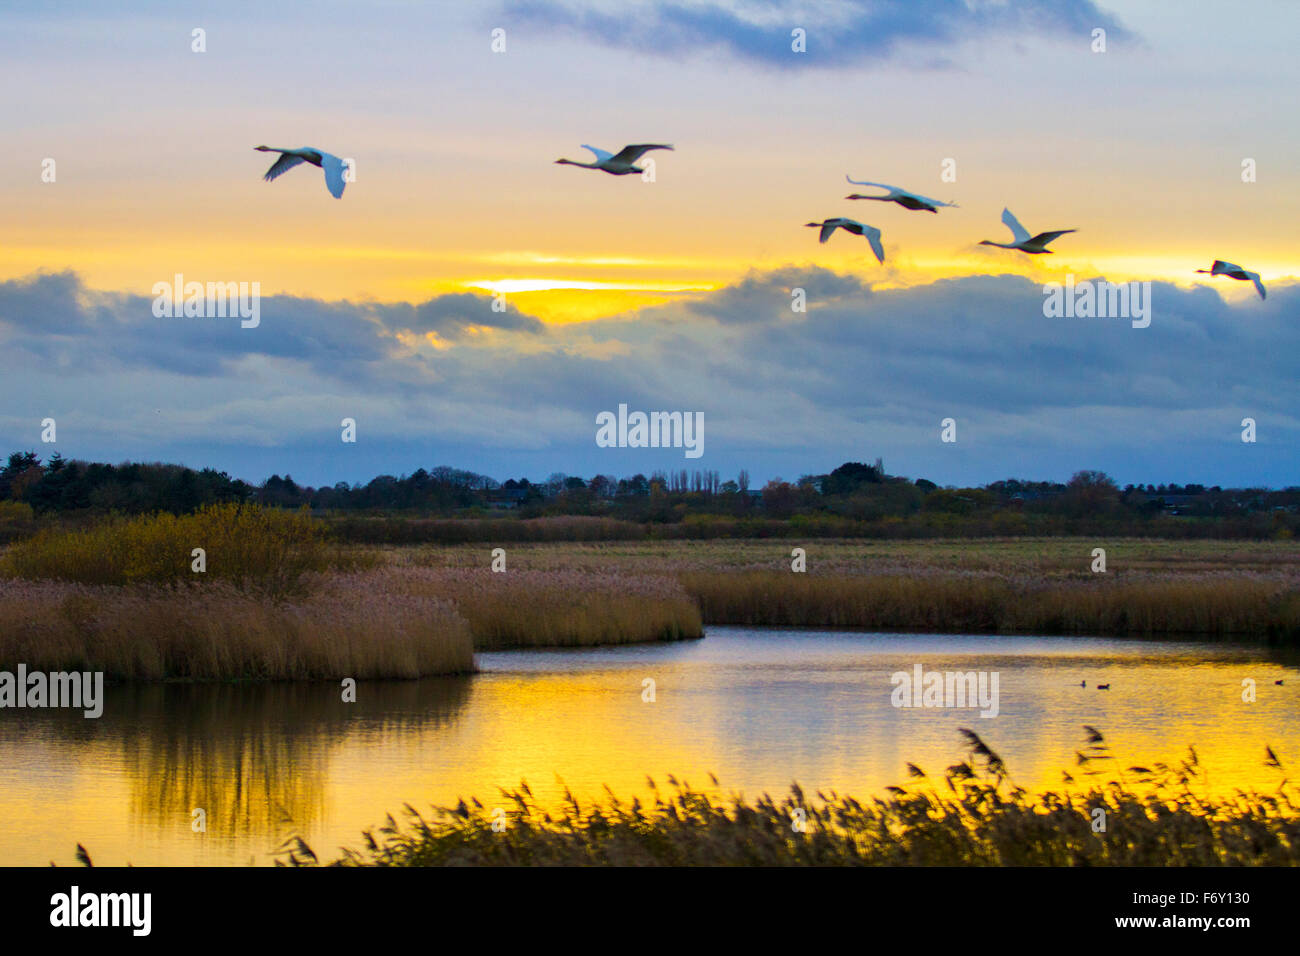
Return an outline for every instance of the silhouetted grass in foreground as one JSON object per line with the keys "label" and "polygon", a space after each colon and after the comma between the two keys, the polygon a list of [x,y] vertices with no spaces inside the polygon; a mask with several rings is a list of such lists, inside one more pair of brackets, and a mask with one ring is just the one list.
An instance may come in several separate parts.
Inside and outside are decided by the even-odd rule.
{"label": "silhouetted grass in foreground", "polygon": [[[1200,773],[1194,747],[1182,762],[1114,771],[1111,780],[1076,791],[1069,773],[1063,790],[1032,795],[1012,784],[1002,761],[973,731],[963,730],[966,755],[936,779],[909,763],[910,785],[890,788],[886,797],[862,799],[831,792],[808,798],[798,784],[779,802],[765,795],[754,802],[711,795],[669,777],[674,792],[664,797],[650,780],[653,802],[619,800],[611,791],[600,803],[583,805],[570,794],[563,809],[549,813],[540,808],[526,785],[503,793],[506,827],[494,832],[492,811],[476,799],[439,810],[428,820],[407,804],[405,826],[390,817],[384,827],[365,833],[363,850],[346,850],[333,866],[558,865],[1199,866],[1300,865],[1300,792],[1285,779],[1281,763],[1266,747],[1266,764],[1277,771],[1281,782],[1275,793],[1241,792],[1229,799],[1210,799],[1194,792]],[[1085,727],[1089,735],[1075,771],[1085,776],[1113,759],[1100,732]],[[283,847],[281,865],[315,865],[318,856],[298,837]],[[1105,831],[1093,828],[1104,809]],[[804,833],[794,824],[802,816]]]}

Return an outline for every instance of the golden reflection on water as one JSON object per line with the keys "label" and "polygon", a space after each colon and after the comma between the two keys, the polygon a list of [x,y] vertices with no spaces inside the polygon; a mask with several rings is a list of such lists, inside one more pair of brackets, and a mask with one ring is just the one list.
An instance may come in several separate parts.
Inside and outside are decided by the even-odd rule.
{"label": "golden reflection on water", "polygon": [[[1263,765],[1263,747],[1270,744],[1287,767],[1300,761],[1300,672],[1293,661],[1257,647],[1055,639],[767,633],[716,628],[704,642],[576,652],[509,652],[481,656],[484,673],[468,678],[360,684],[356,704],[344,704],[337,684],[131,686],[114,689],[97,722],[64,713],[7,711],[0,715],[0,864],[69,863],[79,841],[99,864],[263,864],[288,835],[300,834],[325,858],[409,802],[420,810],[476,795],[489,807],[506,804],[495,788],[526,781],[542,804],[558,805],[566,785],[584,800],[600,796],[606,784],[621,797],[645,793],[647,774],[664,787],[670,774],[703,788],[716,773],[723,792],[782,793],[797,779],[805,788],[869,794],[905,781],[905,761],[915,762],[936,778],[963,755],[957,727],[972,727],[1005,759],[1014,782],[1031,790],[1062,787],[1062,769],[1087,782],[1074,754],[1083,749],[1083,723],[1101,728],[1116,757],[1114,769],[1180,760],[1195,743],[1204,775],[1197,790],[1214,795],[1278,786],[1278,771]],[[919,662],[927,669],[999,671],[1000,716],[982,720],[975,711],[893,708],[889,675]],[[208,831],[193,833],[191,811],[204,808]],[[1257,701],[1242,701],[1242,679],[1256,680]],[[646,700],[645,680],[654,680],[654,701]]]}

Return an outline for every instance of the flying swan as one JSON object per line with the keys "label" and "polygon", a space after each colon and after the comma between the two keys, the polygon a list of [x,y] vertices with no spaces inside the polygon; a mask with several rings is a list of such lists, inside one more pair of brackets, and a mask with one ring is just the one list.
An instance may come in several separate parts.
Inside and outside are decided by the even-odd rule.
{"label": "flying swan", "polygon": [[281,154],[265,174],[264,180],[270,182],[301,163],[306,162],[323,169],[328,190],[336,198],[341,198],[346,184],[344,176],[346,165],[343,160],[336,156],[311,147],[304,147],[296,149],[281,149],[260,145],[253,148],[259,151],[268,152],[277,152]]}
{"label": "flying swan", "polygon": [[823,222],[809,222],[806,226],[820,229],[819,240],[825,244],[838,227],[848,232],[866,238],[879,262],[883,264],[885,256],[881,240],[881,230],[848,218],[838,217],[827,219]]}
{"label": "flying swan", "polygon": [[1266,291],[1258,273],[1252,272],[1232,263],[1215,259],[1210,270],[1201,269],[1196,272],[1213,275],[1223,275],[1237,280],[1252,281],[1261,299],[1266,299]]}
{"label": "flying swan", "polygon": [[1014,241],[1010,243],[1001,243],[984,239],[981,244],[1022,251],[1028,254],[1052,254],[1051,250],[1045,249],[1046,245],[1062,235],[1078,231],[1074,229],[1044,232],[1031,237],[1028,232],[1008,209],[1004,209],[1001,220],[1012,232]]}
{"label": "flying swan", "polygon": [[594,162],[586,163],[563,158],[556,160],[555,164],[565,164],[600,170],[613,175],[626,175],[645,172],[645,168],[634,165],[648,151],[661,149],[673,151],[672,145],[648,144],[637,144],[624,146],[616,155],[603,150],[583,143],[582,148],[591,152],[596,157]]}
{"label": "flying swan", "polygon": [[856,193],[845,197],[850,200],[870,200],[888,202],[894,202],[907,209],[915,211],[926,211],[937,213],[939,207],[957,207],[956,203],[944,202],[910,192],[899,187],[881,183],[852,180],[846,173],[846,180],[851,184],[876,187],[889,191],[884,195],[865,195]]}

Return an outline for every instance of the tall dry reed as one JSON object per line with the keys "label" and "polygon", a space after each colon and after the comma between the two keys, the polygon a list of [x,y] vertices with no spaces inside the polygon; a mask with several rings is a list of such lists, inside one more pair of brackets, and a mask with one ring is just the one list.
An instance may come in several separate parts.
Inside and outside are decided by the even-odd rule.
{"label": "tall dry reed", "polygon": [[473,646],[468,625],[447,601],[416,595],[394,585],[394,571],[315,574],[304,597],[287,603],[219,581],[203,586],[137,584],[126,586],[0,581],[0,666],[10,670],[20,662],[35,670],[101,670],[111,679],[269,679],[408,678],[473,670]]}
{"label": "tall dry reed", "polygon": [[402,568],[402,586],[411,593],[450,600],[469,623],[477,649],[553,646],[588,646],[696,638],[704,635],[698,606],[673,579],[664,576],[570,571],[535,571],[513,570],[498,574],[484,568]]}
{"label": "tall dry reed", "polygon": [[946,631],[1069,634],[1183,634],[1281,636],[1300,634],[1300,593],[1291,582],[1258,575],[1190,574],[1175,578],[1139,577],[1129,580],[1016,580],[992,574],[822,575],[772,571],[711,572],[691,571],[678,575],[686,591],[699,601],[704,620],[711,624],[764,625]]}

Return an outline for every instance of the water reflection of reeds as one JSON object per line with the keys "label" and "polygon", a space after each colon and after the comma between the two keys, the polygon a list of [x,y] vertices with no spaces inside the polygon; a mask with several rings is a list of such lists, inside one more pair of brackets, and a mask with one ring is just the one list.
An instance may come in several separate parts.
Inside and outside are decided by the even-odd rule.
{"label": "water reflection of reeds", "polygon": [[410,681],[365,682],[359,686],[356,703],[342,703],[340,686],[333,683],[213,684],[147,684],[110,688],[101,720],[56,719],[59,733],[80,738],[110,737],[119,739],[123,768],[131,782],[130,815],[146,825],[189,828],[193,808],[205,809],[209,837],[262,839],[269,833],[286,833],[322,820],[332,753],[352,734],[365,730],[377,734],[435,728],[455,721],[469,697],[469,677],[449,677]]}

